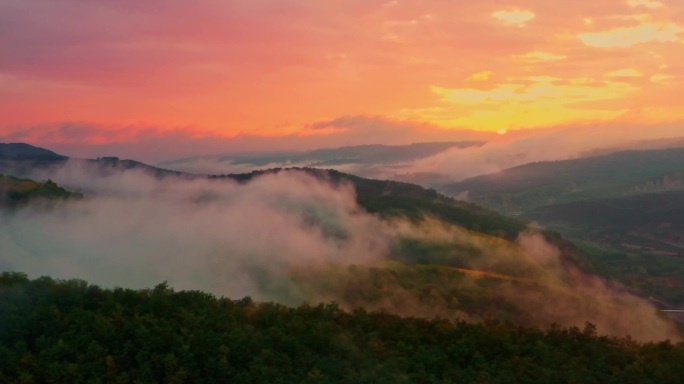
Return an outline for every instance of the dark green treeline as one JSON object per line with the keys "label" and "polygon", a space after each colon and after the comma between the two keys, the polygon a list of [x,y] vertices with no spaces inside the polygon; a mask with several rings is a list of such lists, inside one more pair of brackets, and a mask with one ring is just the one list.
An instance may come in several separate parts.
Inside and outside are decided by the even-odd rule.
{"label": "dark green treeline", "polygon": [[331,304],[291,308],[271,303],[255,303],[249,298],[235,301],[195,291],[175,292],[164,283],[147,290],[103,289],[78,280],[62,281],[45,278],[30,280],[20,273],[2,273],[0,277],[0,383],[449,383],[684,383],[684,345],[666,342],[642,344],[632,340],[599,336],[590,323],[584,329],[551,327],[548,331],[493,322],[481,324],[409,318],[360,310],[348,313]]}

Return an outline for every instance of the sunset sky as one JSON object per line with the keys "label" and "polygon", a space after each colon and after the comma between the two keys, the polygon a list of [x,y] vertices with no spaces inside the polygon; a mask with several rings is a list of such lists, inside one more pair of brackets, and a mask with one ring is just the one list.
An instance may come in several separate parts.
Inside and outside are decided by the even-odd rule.
{"label": "sunset sky", "polygon": [[[684,0],[512,0],[390,0],[145,0],[0,0],[0,141],[22,141],[52,146],[121,145],[126,143],[155,141],[179,146],[188,139],[214,143],[213,152],[223,149],[215,143],[233,143],[228,150],[297,147],[294,138],[307,145],[358,144],[366,142],[395,143],[495,136],[516,130],[599,125],[603,127],[640,126],[674,125],[684,119]],[[276,138],[258,145],[245,138]],[[486,131],[488,136],[463,130]]]}

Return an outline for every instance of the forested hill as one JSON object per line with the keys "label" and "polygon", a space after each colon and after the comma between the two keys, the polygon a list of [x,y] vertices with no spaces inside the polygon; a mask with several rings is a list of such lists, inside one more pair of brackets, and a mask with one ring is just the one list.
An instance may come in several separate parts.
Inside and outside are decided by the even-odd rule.
{"label": "forested hill", "polygon": [[248,298],[235,301],[195,291],[175,292],[164,283],[147,290],[102,289],[77,280],[60,281],[44,278],[31,281],[19,273],[2,273],[0,281],[0,382],[9,383],[342,383],[684,383],[684,345],[667,342],[641,344],[633,340],[598,336],[595,327],[589,324],[584,329],[553,327],[545,331],[492,321],[477,324],[401,317],[385,313],[360,310],[346,313],[333,304],[307,305],[293,308],[271,303],[256,303]]}
{"label": "forested hill", "polygon": [[337,185],[344,183],[350,183],[354,188],[358,203],[369,212],[387,217],[403,216],[415,219],[419,219],[430,216],[458,226],[511,240],[516,238],[519,233],[525,230],[526,222],[504,216],[494,211],[470,203],[459,201],[441,194],[433,189],[427,189],[415,184],[388,180],[378,180],[364,178],[330,169],[326,170],[314,168],[276,168],[267,170],[261,170],[248,173],[208,176],[213,179],[231,179],[244,183],[262,175],[286,172],[305,172],[327,182]]}
{"label": "forested hill", "polygon": [[135,160],[125,159],[121,159],[117,157],[99,157],[95,159],[74,159],[70,160],[92,168],[97,168],[102,176],[122,171],[141,171],[156,177],[162,178],[165,177],[185,177],[192,178],[196,176],[178,171],[173,171],[152,166]]}
{"label": "forested hill", "polygon": [[[213,179],[231,179],[244,183],[262,175],[286,172],[304,172],[336,185],[343,183],[351,183],[355,190],[358,204],[368,212],[387,218],[404,217],[419,221],[428,218],[432,218],[476,232],[512,241],[528,228],[528,223],[520,219],[508,217],[497,212],[471,203],[457,200],[439,193],[433,189],[427,189],[415,184],[388,180],[377,180],[364,178],[330,169],[324,170],[313,168],[277,168],[246,173],[208,176]],[[545,238],[561,250],[561,257],[563,261],[588,272],[596,272],[594,265],[570,242],[566,240],[558,233],[550,231],[544,231]]]}
{"label": "forested hill", "polygon": [[450,194],[468,193],[470,198],[475,203],[505,211],[526,211],[540,206],[578,201],[625,196],[678,189],[684,189],[684,148],[671,148],[659,150],[626,151],[600,156],[569,160],[532,163],[508,169],[497,173],[470,178],[457,183],[446,185],[441,189]]}
{"label": "forested hill", "polygon": [[13,177],[0,174],[0,208],[12,208],[21,206],[33,201],[40,200],[44,201],[49,200],[57,200],[82,197],[81,194],[68,191],[51,181],[41,182]]}
{"label": "forested hill", "polygon": [[59,155],[52,151],[42,148],[23,143],[0,143],[0,161],[63,161],[69,159],[65,156]]}
{"label": "forested hill", "polygon": [[181,172],[173,171],[151,166],[135,160],[123,160],[117,157],[99,157],[95,159],[83,159],[71,158],[54,152],[44,148],[38,147],[23,143],[0,143],[0,174],[6,174],[21,177],[30,177],[35,170],[39,169],[47,171],[64,166],[68,161],[93,166],[99,166],[99,170],[103,173],[128,170],[140,170],[158,177],[173,176],[190,176]]}

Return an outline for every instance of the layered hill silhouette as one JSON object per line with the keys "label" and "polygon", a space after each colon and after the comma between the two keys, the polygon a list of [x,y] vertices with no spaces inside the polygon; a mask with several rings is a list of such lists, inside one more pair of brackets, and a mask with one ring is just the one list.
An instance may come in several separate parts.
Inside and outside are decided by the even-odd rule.
{"label": "layered hill silhouette", "polygon": [[160,166],[174,169],[192,167],[193,163],[199,160],[212,161],[218,163],[242,164],[257,166],[281,166],[290,164],[313,167],[332,167],[344,164],[364,164],[368,165],[402,163],[408,162],[434,155],[452,148],[463,148],[483,145],[485,142],[473,141],[464,141],[460,142],[441,142],[415,143],[407,145],[367,145],[351,146],[303,151],[264,153],[194,157],[163,162]]}
{"label": "layered hill silhouette", "polygon": [[132,160],[123,160],[117,157],[111,157],[105,156],[94,159],[87,159],[71,158],[56,153],[46,149],[23,143],[0,143],[0,174],[12,175],[18,177],[28,177],[33,174],[38,170],[42,170],[46,173],[63,166],[68,162],[78,163],[86,165],[99,165],[102,173],[130,170],[139,170],[154,174],[159,177],[170,176],[179,176],[184,174],[181,172],[168,170],[148,165],[138,161]]}
{"label": "layered hill silhouette", "polygon": [[684,148],[670,148],[661,150],[623,151],[607,155],[569,160],[532,163],[446,185],[441,189],[446,193],[452,195],[467,194],[470,201],[505,212],[514,212],[525,211],[546,205],[590,200],[600,198],[621,197],[661,191],[684,189]]}
{"label": "layered hill silhouette", "polygon": [[0,161],[33,161],[35,162],[44,161],[48,162],[53,161],[58,161],[67,160],[66,156],[59,155],[52,151],[42,148],[23,143],[0,143]]}

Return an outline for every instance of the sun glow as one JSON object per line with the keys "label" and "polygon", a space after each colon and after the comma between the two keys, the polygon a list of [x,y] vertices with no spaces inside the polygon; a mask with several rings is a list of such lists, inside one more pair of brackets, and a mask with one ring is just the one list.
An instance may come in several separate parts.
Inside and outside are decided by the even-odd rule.
{"label": "sun glow", "polygon": [[499,84],[490,89],[432,87],[432,91],[440,96],[444,107],[440,110],[422,116],[437,124],[449,126],[470,127],[497,132],[501,129],[542,127],[572,122],[611,120],[626,112],[620,104],[614,102],[636,91],[636,86],[618,80],[598,80],[587,78],[564,79],[544,76],[519,79]]}

